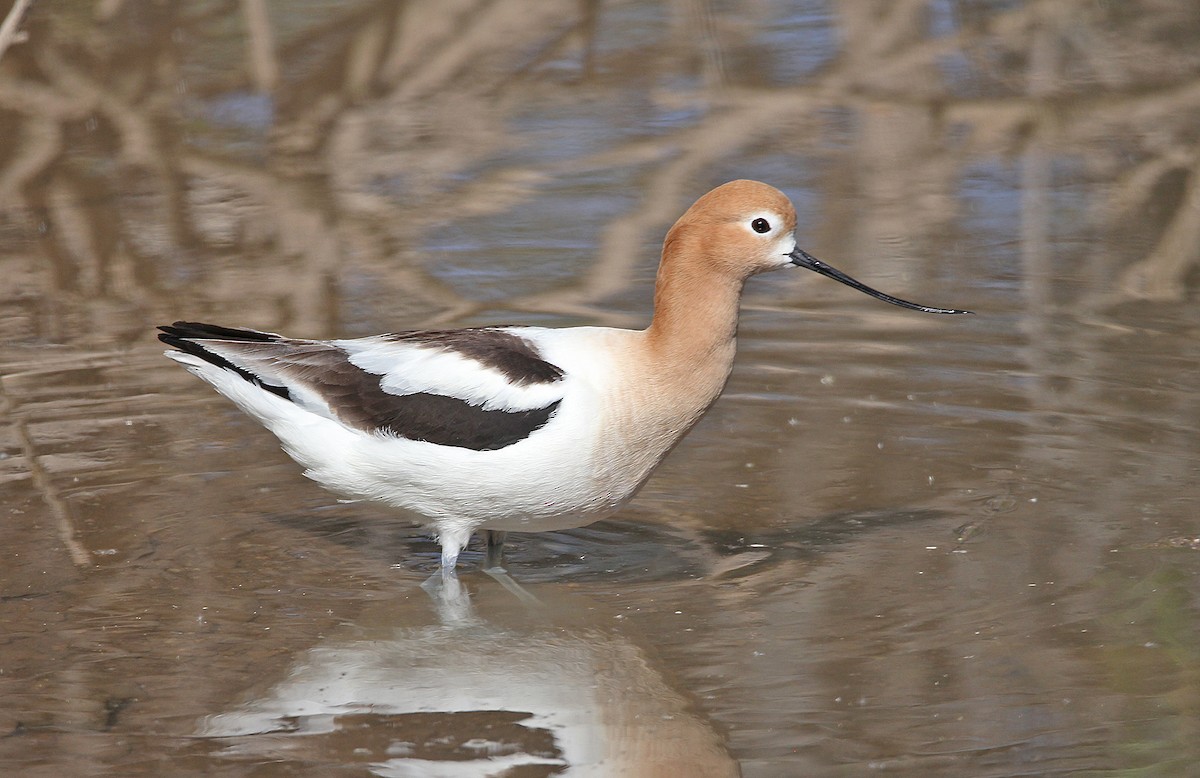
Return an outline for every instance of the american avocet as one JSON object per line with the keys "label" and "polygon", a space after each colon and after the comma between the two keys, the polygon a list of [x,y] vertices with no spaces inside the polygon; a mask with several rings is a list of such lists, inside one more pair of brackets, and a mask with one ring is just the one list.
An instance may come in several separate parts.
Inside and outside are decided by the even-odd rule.
{"label": "american avocet", "polygon": [[922,306],[878,292],[816,259],[795,245],[796,211],[783,192],[760,182],[739,180],[718,187],[696,201],[667,232],[656,282],[653,319],[645,330],[587,327],[555,329],[520,326],[411,331],[361,338],[323,341],[287,338],[277,334],[188,322],[161,327],[160,339],[176,349],[165,352],[273,432],[310,478],[349,499],[375,499],[422,516],[439,536],[443,574],[452,574],[458,555],[476,529],[487,530],[489,565],[497,563],[505,531],[546,531],[583,526],[614,513],[634,495],[664,457],[714,402],[724,387],[734,360],[739,301],[745,281],[757,273],[793,266],[808,268],[889,303],[929,313],[957,314],[969,311]]}

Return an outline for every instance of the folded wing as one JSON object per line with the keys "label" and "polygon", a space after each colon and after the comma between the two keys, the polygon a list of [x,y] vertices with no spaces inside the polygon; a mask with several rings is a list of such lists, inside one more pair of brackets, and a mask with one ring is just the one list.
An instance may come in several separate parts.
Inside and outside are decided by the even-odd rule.
{"label": "folded wing", "polygon": [[307,410],[366,433],[396,436],[418,441],[477,450],[498,450],[527,438],[550,421],[564,395],[563,370],[542,359],[533,343],[508,330],[485,328],[445,331],[418,331],[356,339],[325,341],[293,339],[270,333],[190,322],[178,322],[159,328],[162,341],[184,353],[234,373],[249,382]]}

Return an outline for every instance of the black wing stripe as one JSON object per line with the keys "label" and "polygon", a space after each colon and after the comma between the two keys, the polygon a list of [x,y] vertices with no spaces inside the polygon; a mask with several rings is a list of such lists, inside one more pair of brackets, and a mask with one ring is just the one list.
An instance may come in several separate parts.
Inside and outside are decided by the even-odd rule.
{"label": "black wing stripe", "polygon": [[501,449],[525,439],[548,422],[559,405],[557,401],[544,408],[515,412],[481,409],[456,398],[424,393],[417,393],[400,397],[391,396],[385,407],[379,407],[369,422],[375,431],[396,435],[407,439],[480,451]]}

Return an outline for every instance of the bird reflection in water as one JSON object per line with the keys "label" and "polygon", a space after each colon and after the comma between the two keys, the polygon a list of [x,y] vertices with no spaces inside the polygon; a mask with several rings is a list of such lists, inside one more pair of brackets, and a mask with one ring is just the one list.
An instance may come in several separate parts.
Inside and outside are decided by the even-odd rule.
{"label": "bird reflection in water", "polygon": [[740,771],[713,726],[694,712],[691,700],[669,686],[649,658],[623,633],[597,626],[603,619],[603,605],[551,585],[535,587],[540,607],[533,608],[496,585],[480,586],[475,603],[458,577],[431,594],[437,622],[419,626],[400,624],[394,603],[377,607],[296,658],[285,678],[255,693],[235,709],[205,718],[198,729],[201,737],[221,739],[223,757],[234,760],[271,758],[307,764],[360,763],[379,776],[499,776],[520,768],[523,774],[546,774],[646,776],[734,776]]}

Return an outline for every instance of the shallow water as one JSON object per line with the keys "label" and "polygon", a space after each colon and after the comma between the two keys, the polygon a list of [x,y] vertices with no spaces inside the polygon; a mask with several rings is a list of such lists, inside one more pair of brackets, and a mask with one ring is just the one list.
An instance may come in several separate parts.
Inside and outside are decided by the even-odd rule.
{"label": "shallow water", "polygon": [[[1200,754],[1200,534],[1197,265],[1200,255],[1200,21],[1185,3],[534,3],[244,3],[238,5],[38,2],[21,26],[29,35],[0,56],[0,661],[0,773],[20,775],[862,775],[1188,775]],[[419,529],[372,505],[341,504],[302,477],[266,432],[161,355],[152,325],[186,317],[316,337],[499,322],[643,326],[662,233],[698,194],[735,176],[767,179],[795,199],[804,248],[872,285],[922,303],[973,308],[976,317],[934,317],[896,309],[799,270],[753,279],[746,294],[736,369],[724,397],[620,515],[579,531],[509,537],[509,571],[542,605],[533,609],[478,570],[479,549],[463,555],[463,598],[432,597],[418,585],[437,567],[437,546]]]}

